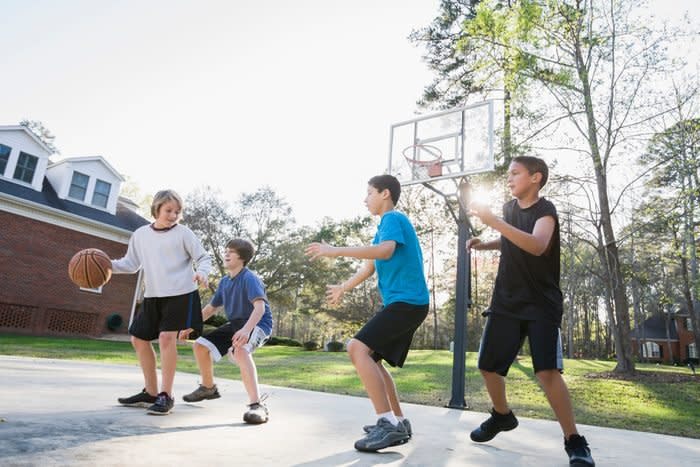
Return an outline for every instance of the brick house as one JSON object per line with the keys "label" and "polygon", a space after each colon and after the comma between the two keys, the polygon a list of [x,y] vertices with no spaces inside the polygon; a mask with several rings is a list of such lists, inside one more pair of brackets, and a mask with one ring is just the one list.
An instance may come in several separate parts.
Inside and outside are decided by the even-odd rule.
{"label": "brick house", "polygon": [[690,316],[687,310],[683,309],[669,315],[655,315],[646,320],[639,326],[632,330],[631,337],[635,355],[642,356],[648,361],[654,361],[668,363],[686,363],[691,358],[697,363],[699,355],[694,339]]}
{"label": "brick house", "polygon": [[139,275],[114,275],[108,284],[98,289],[81,289],[70,281],[67,274],[67,264],[74,253],[88,247],[101,249],[111,257],[124,256],[132,231],[149,222],[135,211],[135,205],[119,195],[124,178],[102,157],[73,157],[54,162],[50,161],[53,151],[24,126],[0,126],[0,284],[0,333],[43,335],[76,335],[97,336],[109,332],[125,332],[141,291]]}

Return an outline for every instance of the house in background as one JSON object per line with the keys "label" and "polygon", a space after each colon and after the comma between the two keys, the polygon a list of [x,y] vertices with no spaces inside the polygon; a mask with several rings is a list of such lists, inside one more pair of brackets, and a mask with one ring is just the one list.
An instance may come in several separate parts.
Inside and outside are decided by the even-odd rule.
{"label": "house in background", "polygon": [[124,178],[102,157],[70,157],[52,163],[53,151],[25,126],[0,126],[0,285],[0,332],[39,335],[81,335],[96,336],[108,332],[126,332],[126,326],[139,299],[140,279],[139,275],[113,275],[109,283],[98,289],[81,289],[70,281],[66,270],[69,260],[78,251],[85,248],[99,248],[115,259],[124,256],[132,231],[149,222],[138,214],[133,203],[119,196]]}
{"label": "house in background", "polygon": [[649,361],[668,363],[686,363],[690,359],[698,363],[699,353],[695,343],[691,320],[688,311],[684,309],[669,315],[654,315],[632,330],[631,337],[635,355]]}

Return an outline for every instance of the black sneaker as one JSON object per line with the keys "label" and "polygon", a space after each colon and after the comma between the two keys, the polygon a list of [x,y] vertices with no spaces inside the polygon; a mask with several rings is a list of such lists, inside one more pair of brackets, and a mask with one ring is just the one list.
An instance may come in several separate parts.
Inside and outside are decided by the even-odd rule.
{"label": "black sneaker", "polygon": [[591,452],[585,437],[576,434],[572,434],[565,442],[565,449],[569,457],[569,463],[571,466],[582,467],[594,467],[595,463],[591,456]]}
{"label": "black sneaker", "polygon": [[470,437],[472,441],[479,442],[486,442],[492,440],[500,431],[509,431],[514,429],[518,426],[518,422],[512,411],[507,414],[501,414],[492,409],[491,412],[491,416],[476,429],[471,432]]}
{"label": "black sneaker", "polygon": [[243,419],[246,423],[253,424],[260,424],[268,422],[269,416],[268,409],[261,402],[257,402],[252,404],[248,405],[248,410],[243,414]]}
{"label": "black sneaker", "polygon": [[153,415],[168,415],[172,411],[174,404],[174,399],[165,392],[160,392],[156,397],[155,403],[148,408],[147,413]]}
{"label": "black sneaker", "polygon": [[191,393],[183,396],[183,400],[187,402],[196,402],[204,400],[216,399],[221,397],[215,384],[212,388],[208,388],[200,384],[199,387]]}
{"label": "black sneaker", "polygon": [[396,426],[382,416],[372,430],[363,438],[355,442],[354,448],[359,451],[370,452],[375,452],[380,449],[397,445],[402,444],[408,441],[409,437],[404,424],[400,423]]}
{"label": "black sneaker", "polygon": [[122,398],[118,398],[118,403],[125,406],[134,407],[142,407],[147,408],[156,402],[156,396],[153,396],[148,393],[145,388],[139,393],[128,397]]}
{"label": "black sneaker", "polygon": [[[412,436],[412,427],[410,422],[407,418],[403,418],[405,419],[399,423],[403,423],[404,427],[406,430],[410,439]],[[376,425],[366,425],[362,427],[365,433],[369,433]]]}

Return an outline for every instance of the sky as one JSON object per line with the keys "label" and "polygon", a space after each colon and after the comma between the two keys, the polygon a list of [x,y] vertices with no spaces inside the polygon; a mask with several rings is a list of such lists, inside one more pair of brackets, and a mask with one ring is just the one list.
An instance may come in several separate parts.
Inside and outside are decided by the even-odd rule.
{"label": "sky", "polygon": [[[2,57],[0,125],[14,125],[25,119],[41,121],[53,134],[61,157],[102,156],[145,195],[169,187],[185,195],[207,186],[232,203],[242,195],[268,186],[288,202],[299,225],[312,225],[327,216],[337,220],[368,214],[363,204],[367,179],[386,170],[390,124],[413,118],[418,110],[416,102],[433,77],[421,57],[424,51],[407,39],[412,30],[428,25],[438,10],[439,0],[200,0],[196,1],[164,0],[114,1],[74,0],[3,0],[0,4]],[[696,0],[652,0],[651,4],[665,5],[658,13],[674,16],[689,7],[697,9]]]}

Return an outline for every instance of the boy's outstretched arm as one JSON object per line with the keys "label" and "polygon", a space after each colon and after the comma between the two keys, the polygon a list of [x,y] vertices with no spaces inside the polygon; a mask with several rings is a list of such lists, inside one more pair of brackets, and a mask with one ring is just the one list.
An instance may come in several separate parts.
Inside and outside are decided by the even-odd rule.
{"label": "boy's outstretched arm", "polygon": [[357,272],[347,280],[341,283],[327,286],[326,298],[330,305],[335,305],[339,303],[344,293],[352,289],[374,274],[375,269],[374,260],[366,260]]}
{"label": "boy's outstretched arm", "polygon": [[324,256],[327,257],[337,257],[342,256],[347,257],[351,257],[359,259],[389,259],[393,254],[396,247],[396,242],[392,240],[387,240],[376,245],[353,247],[340,247],[331,245],[324,242],[315,242],[310,244],[305,251],[306,256],[309,256],[311,260]]}
{"label": "boy's outstretched arm", "polygon": [[550,243],[555,227],[555,219],[551,216],[546,216],[541,218],[536,221],[532,234],[523,231],[509,224],[502,219],[493,214],[487,206],[478,204],[473,204],[470,206],[472,214],[478,217],[486,225],[498,231],[506,238],[514,244],[528,253],[536,256],[540,256],[548,251]]}
{"label": "boy's outstretched arm", "polygon": [[467,249],[482,250],[495,250],[500,249],[501,242],[500,237],[496,239],[485,242],[482,242],[478,237],[473,237],[467,241],[466,246]]}

